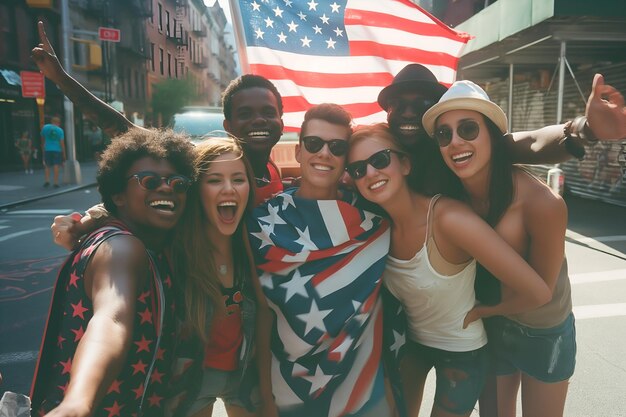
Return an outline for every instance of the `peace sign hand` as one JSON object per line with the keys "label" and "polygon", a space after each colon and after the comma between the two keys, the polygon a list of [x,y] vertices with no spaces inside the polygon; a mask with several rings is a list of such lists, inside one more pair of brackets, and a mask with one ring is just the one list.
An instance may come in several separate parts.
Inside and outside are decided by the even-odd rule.
{"label": "peace sign hand", "polygon": [[59,79],[64,75],[64,71],[56,55],[52,46],[49,41],[45,31],[43,21],[38,21],[38,30],[40,41],[39,45],[32,49],[31,53],[31,57],[45,77],[46,77],[58,84]]}

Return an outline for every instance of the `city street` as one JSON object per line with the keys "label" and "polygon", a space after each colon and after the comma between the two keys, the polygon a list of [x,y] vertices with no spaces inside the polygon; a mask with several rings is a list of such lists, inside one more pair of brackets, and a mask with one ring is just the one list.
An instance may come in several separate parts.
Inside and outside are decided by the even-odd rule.
{"label": "city street", "polygon": [[[624,354],[626,335],[626,208],[572,197],[567,199],[570,212],[567,247],[577,324],[578,351],[576,372],[571,382],[566,411],[566,417],[626,416],[626,361]],[[52,243],[49,228],[53,216],[87,208],[98,201],[97,190],[92,187],[43,199],[6,210],[0,214],[0,352],[0,371],[5,379],[0,391],[28,392],[56,271],[64,256],[64,251]],[[432,400],[433,385],[430,381],[422,415],[426,416]],[[213,415],[226,416],[219,403]]]}

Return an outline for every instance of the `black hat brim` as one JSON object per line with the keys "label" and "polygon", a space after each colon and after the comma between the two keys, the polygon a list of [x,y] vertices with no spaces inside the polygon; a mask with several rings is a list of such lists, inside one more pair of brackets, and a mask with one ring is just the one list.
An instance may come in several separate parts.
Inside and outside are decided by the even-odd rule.
{"label": "black hat brim", "polygon": [[432,98],[436,101],[438,101],[448,88],[439,83],[429,81],[407,80],[392,84],[382,89],[378,96],[378,104],[387,112],[388,102],[389,98],[397,94],[412,92],[417,92],[425,96]]}

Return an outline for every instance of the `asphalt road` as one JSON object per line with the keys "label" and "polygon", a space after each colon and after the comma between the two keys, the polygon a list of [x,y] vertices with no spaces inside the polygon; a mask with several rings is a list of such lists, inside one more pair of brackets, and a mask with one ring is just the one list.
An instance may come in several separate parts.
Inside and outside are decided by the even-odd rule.
{"label": "asphalt road", "polygon": [[[566,248],[571,275],[578,344],[577,369],[571,381],[565,415],[569,417],[626,416],[626,208],[575,198],[567,198],[570,214]],[[0,391],[28,392],[51,294],[51,287],[65,252],[52,243],[49,228],[54,215],[85,209],[98,201],[97,192],[92,188],[45,199],[0,213],[0,371],[5,379]],[[433,386],[431,375],[421,415],[428,416],[432,402]],[[223,409],[218,403],[213,416],[225,416]]]}

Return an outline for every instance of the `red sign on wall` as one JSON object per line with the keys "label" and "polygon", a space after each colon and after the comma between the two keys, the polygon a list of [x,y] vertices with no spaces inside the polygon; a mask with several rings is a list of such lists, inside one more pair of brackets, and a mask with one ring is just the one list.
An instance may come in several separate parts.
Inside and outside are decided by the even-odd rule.
{"label": "red sign on wall", "polygon": [[45,97],[45,87],[44,76],[41,72],[27,71],[20,71],[21,82],[22,96],[26,98],[39,97]]}
{"label": "red sign on wall", "polygon": [[99,38],[101,41],[120,42],[121,36],[120,30],[119,29],[103,27],[99,27],[98,34],[99,32]]}

